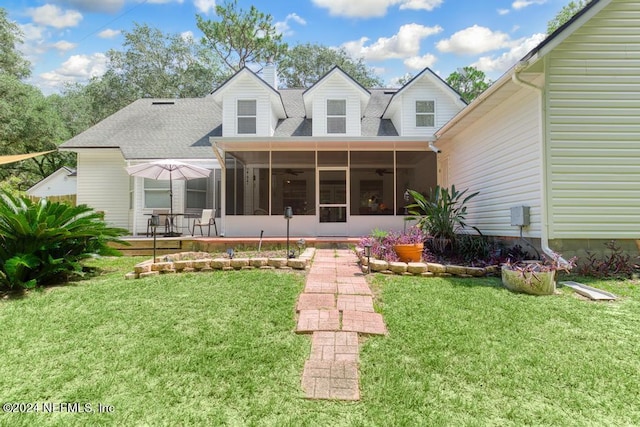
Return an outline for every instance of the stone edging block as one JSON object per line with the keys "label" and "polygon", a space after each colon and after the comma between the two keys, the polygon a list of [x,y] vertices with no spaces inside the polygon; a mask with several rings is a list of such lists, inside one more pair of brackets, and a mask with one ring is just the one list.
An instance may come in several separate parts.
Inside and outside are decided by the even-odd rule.
{"label": "stone edging block", "polygon": [[364,251],[360,248],[356,248],[355,252],[359,259],[363,272],[367,272],[370,268],[371,272],[378,272],[384,274],[389,274],[408,275],[426,277],[449,277],[454,276],[463,278],[478,277],[483,277],[489,275],[493,275],[500,272],[499,266],[477,267],[473,267],[453,265],[445,265],[437,263],[421,262],[412,262],[408,263],[400,262],[389,262],[382,260],[374,259],[370,259],[370,267],[367,264],[367,259],[364,255]]}
{"label": "stone edging block", "polygon": [[163,274],[199,271],[203,272],[216,270],[220,271],[246,270],[256,268],[260,269],[305,270],[309,265],[315,253],[315,248],[306,248],[299,258],[288,259],[284,258],[267,258],[263,257],[251,258],[219,258],[211,259],[210,254],[203,252],[184,252],[158,257],[157,256],[155,264],[152,259],[140,263],[134,266],[134,271],[126,274],[125,279],[135,279]]}

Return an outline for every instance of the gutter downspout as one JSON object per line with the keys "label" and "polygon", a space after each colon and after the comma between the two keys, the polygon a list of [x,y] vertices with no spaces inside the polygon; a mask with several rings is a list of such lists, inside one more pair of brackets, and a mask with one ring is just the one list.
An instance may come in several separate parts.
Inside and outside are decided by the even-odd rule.
{"label": "gutter downspout", "polygon": [[549,247],[548,228],[547,201],[547,172],[546,145],[547,141],[544,123],[543,87],[521,80],[518,74],[529,65],[529,60],[518,64],[514,69],[512,76],[513,83],[522,87],[531,89],[537,92],[538,96],[540,116],[539,117],[539,126],[541,138],[541,160],[542,164],[541,173],[541,184],[542,190],[540,204],[541,202],[541,216],[542,220],[541,227],[541,248],[546,255],[557,261],[560,265],[565,266],[571,264]]}

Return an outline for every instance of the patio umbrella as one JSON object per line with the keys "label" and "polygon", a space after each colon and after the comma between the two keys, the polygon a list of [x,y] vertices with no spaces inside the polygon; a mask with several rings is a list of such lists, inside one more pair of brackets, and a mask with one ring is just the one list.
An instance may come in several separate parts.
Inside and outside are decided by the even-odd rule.
{"label": "patio umbrella", "polygon": [[129,175],[148,178],[158,180],[168,180],[170,184],[170,188],[169,192],[170,198],[170,215],[173,216],[173,199],[172,182],[174,179],[179,180],[187,180],[201,178],[205,178],[209,176],[211,171],[205,168],[193,165],[176,160],[169,159],[165,159],[137,165],[131,166],[125,168]]}

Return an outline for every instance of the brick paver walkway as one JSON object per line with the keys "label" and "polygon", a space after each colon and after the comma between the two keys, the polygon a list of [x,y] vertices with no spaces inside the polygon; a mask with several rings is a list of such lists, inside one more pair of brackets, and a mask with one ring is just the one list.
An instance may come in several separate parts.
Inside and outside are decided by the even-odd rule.
{"label": "brick paver walkway", "polygon": [[307,398],[318,399],[359,400],[359,334],[385,335],[387,330],[381,315],[374,312],[372,293],[363,274],[359,268],[356,255],[350,250],[318,249],[307,277],[305,288],[298,300],[296,307],[298,317],[296,333],[312,333],[312,346],[310,359],[306,361],[302,378],[302,387]]}

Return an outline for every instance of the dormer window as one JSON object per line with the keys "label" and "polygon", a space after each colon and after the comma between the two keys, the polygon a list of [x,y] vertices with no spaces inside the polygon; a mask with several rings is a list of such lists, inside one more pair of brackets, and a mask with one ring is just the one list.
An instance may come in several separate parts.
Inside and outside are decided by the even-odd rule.
{"label": "dormer window", "polygon": [[337,100],[335,99],[329,99],[327,102],[327,134],[346,134],[346,100],[342,99]]}
{"label": "dormer window", "polygon": [[424,100],[417,100],[416,103],[416,127],[435,127],[435,101],[431,100],[430,101]]}
{"label": "dormer window", "polygon": [[257,111],[256,100],[237,100],[237,134],[256,134],[257,125],[256,124],[256,119]]}

